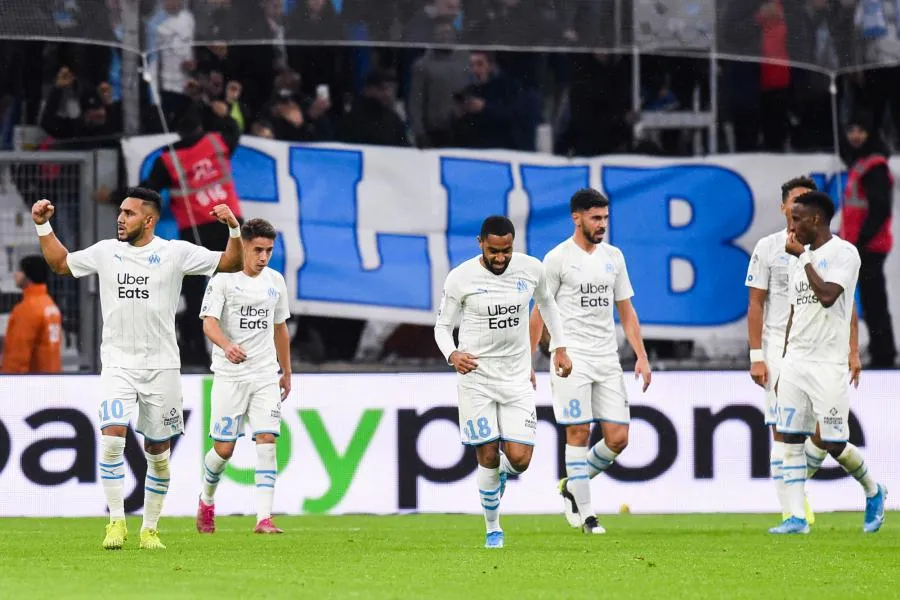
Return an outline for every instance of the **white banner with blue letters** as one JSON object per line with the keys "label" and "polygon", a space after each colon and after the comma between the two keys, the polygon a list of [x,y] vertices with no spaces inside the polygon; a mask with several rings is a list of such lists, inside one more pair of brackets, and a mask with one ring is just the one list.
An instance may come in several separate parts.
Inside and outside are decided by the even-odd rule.
{"label": "white banner with blue letters", "polygon": [[[746,267],[754,245],[760,238],[786,226],[780,210],[780,185],[787,179],[808,173],[839,203],[841,185],[834,173],[838,163],[831,155],[727,155],[698,159],[662,159],[627,155],[575,160],[507,151],[427,150],[357,146],[293,144],[245,136],[231,163],[245,216],[269,219],[280,232],[273,266],[283,272],[292,295],[292,312],[425,324],[433,322],[447,270],[479,252],[475,239],[484,216],[506,213],[517,226],[516,249],[540,257],[573,232],[567,201],[575,190],[589,185],[604,191],[611,198],[610,242],[623,250],[636,294],[634,301],[648,339],[694,339],[714,355],[741,354],[746,350]],[[147,175],[161,148],[175,137],[145,136],[123,141],[130,184]],[[900,289],[900,254],[893,252],[886,265],[889,292]],[[899,334],[900,293],[893,291],[889,301]],[[163,234],[178,235],[171,222],[160,227]],[[900,162],[891,161],[895,172],[900,172]]]}

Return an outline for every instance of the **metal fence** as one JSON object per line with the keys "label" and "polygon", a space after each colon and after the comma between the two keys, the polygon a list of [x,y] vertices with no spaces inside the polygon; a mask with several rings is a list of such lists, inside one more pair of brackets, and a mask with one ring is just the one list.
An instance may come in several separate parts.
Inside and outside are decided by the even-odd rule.
{"label": "metal fence", "polygon": [[[32,153],[0,152],[0,242],[3,252],[0,262],[0,331],[4,333],[10,310],[21,297],[14,281],[14,273],[22,256],[41,253],[30,214],[32,204],[43,198],[51,199],[56,208],[53,224],[55,233],[70,250],[83,248],[97,240],[97,211],[91,196],[95,187],[97,159],[93,152],[48,152]],[[51,275],[48,287],[62,314],[64,335],[63,356],[64,369],[68,371],[98,371],[98,316],[95,278],[79,280]]]}

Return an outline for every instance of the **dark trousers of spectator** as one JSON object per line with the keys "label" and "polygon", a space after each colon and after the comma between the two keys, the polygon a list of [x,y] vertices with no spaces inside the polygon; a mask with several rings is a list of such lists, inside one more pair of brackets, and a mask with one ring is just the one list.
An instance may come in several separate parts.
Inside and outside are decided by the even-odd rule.
{"label": "dark trousers of spectator", "polygon": [[[208,279],[203,276],[186,276],[183,281],[182,290],[186,305],[179,324],[180,352],[183,366],[209,367],[210,358],[206,348],[206,342],[201,320],[199,316]],[[224,251],[229,239],[229,229],[224,225],[217,222],[198,226],[199,244],[208,249],[216,251]],[[197,244],[192,228],[179,230],[180,239]]]}
{"label": "dark trousers of spectator", "polygon": [[790,126],[788,116],[789,89],[765,90],[760,95],[760,117],[763,142],[762,150],[770,152],[783,152],[788,136]]}
{"label": "dark trousers of spectator", "polygon": [[160,101],[169,129],[174,130],[178,125],[178,120],[186,107],[191,101],[190,97],[183,94],[160,90]]}
{"label": "dark trousers of spectator", "polygon": [[803,99],[802,105],[797,105],[798,123],[791,133],[792,149],[802,152],[833,152],[834,146],[833,123],[831,97],[827,92],[825,94],[811,95]]}
{"label": "dark trousers of spectator", "polygon": [[860,251],[861,265],[859,278],[860,298],[864,319],[868,328],[870,340],[869,349],[871,360],[870,368],[893,368],[896,352],[891,316],[888,307],[884,269],[887,254]]}
{"label": "dark trousers of spectator", "polygon": [[453,133],[451,129],[432,129],[427,131],[426,135],[427,137],[425,145],[421,147],[434,148],[444,148],[453,147]]}

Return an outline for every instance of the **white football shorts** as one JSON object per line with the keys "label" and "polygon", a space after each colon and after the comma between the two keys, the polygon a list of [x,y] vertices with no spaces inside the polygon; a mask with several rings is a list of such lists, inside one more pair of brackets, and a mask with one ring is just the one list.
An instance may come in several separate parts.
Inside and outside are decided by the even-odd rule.
{"label": "white football shorts", "polygon": [[137,370],[112,367],[102,369],[100,377],[101,399],[99,410],[101,431],[106,427],[120,425],[128,426],[136,406],[138,413],[135,430],[151,442],[160,442],[168,440],[183,433],[184,425],[182,412],[183,402],[180,374],[179,369],[145,370]]}
{"label": "white football shorts", "polygon": [[262,379],[244,380],[230,380],[214,377],[211,392],[210,437],[216,441],[233,442],[244,435],[244,427],[248,422],[254,441],[258,434],[266,433],[278,436],[280,432],[281,418],[281,397],[278,377]]}
{"label": "white football shorts", "polygon": [[551,386],[555,419],[560,426],[590,423],[594,421],[602,421],[628,425],[630,421],[630,412],[623,371],[617,357],[594,359],[572,352],[568,352],[573,364],[573,370],[567,378],[561,378],[551,367]]}
{"label": "white football shorts", "polygon": [[846,442],[849,438],[849,374],[847,365],[798,361],[792,361],[789,356],[782,363],[778,382],[777,407],[778,420],[776,429],[781,433],[813,435],[818,422],[821,438],[827,442]]}

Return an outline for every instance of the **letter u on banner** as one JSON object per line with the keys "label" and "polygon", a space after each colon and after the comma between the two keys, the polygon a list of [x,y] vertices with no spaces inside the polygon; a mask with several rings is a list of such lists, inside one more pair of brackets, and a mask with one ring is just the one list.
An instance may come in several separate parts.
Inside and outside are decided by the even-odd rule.
{"label": "letter u on banner", "polygon": [[363,269],[358,240],[358,205],[357,188],[364,175],[364,152],[356,151],[293,147],[290,151],[290,169],[297,186],[300,219],[299,228],[305,252],[305,261],[298,272],[298,299],[430,310],[432,306],[431,295],[431,269],[426,237],[420,236],[377,234],[381,266],[372,270]]}

